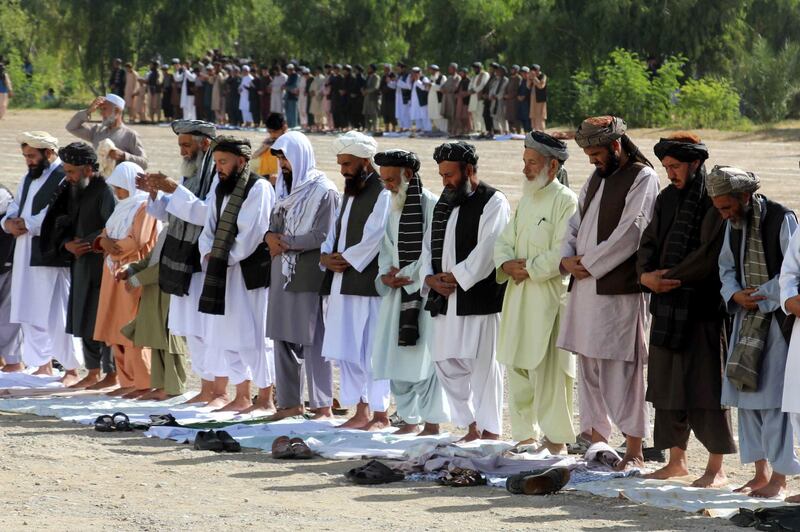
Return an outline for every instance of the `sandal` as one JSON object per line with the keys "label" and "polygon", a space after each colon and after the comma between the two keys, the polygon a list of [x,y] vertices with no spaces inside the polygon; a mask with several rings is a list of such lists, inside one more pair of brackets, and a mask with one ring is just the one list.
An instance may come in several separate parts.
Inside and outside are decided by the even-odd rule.
{"label": "sandal", "polygon": [[507,491],[513,494],[523,494],[521,483],[525,477],[533,476],[541,474],[547,471],[547,469],[537,469],[516,474],[509,476],[506,481],[506,487]]}
{"label": "sandal", "polygon": [[157,415],[150,415],[150,426],[157,426],[178,427],[182,426],[176,421],[173,415],[168,413],[169,414]]}
{"label": "sandal", "polygon": [[560,490],[569,482],[570,476],[570,472],[568,468],[560,467],[550,469],[539,475],[527,476],[521,480],[520,485],[523,494],[530,495],[543,495],[555,493]]}
{"label": "sandal", "polygon": [[448,475],[439,480],[439,484],[452,487],[468,487],[486,485],[487,481],[485,477],[478,471],[469,469],[464,469],[456,467],[448,473]]}
{"label": "sandal", "polygon": [[114,430],[124,432],[131,431],[133,430],[128,416],[125,413],[119,412],[112,414],[112,420],[114,424]]}
{"label": "sandal", "polygon": [[360,485],[373,485],[389,483],[404,480],[405,475],[395,471],[386,465],[376,460],[372,460],[365,465],[360,467],[354,468],[345,473],[345,477],[354,483]]}
{"label": "sandal", "polygon": [[115,428],[112,416],[108,415],[100,415],[94,422],[94,427],[96,431],[101,432],[111,432],[115,431]]}
{"label": "sandal", "polygon": [[292,458],[301,459],[309,459],[313,458],[314,454],[303,440],[298,437],[296,437],[289,440],[289,444],[293,455]]}
{"label": "sandal", "polygon": [[226,452],[241,452],[241,444],[231,436],[228,432],[224,431],[216,431],[216,435],[218,439],[222,442],[223,446],[223,450]]}
{"label": "sandal", "polygon": [[294,451],[292,450],[291,441],[288,436],[280,436],[273,441],[271,450],[273,459],[288,459],[294,457]]}

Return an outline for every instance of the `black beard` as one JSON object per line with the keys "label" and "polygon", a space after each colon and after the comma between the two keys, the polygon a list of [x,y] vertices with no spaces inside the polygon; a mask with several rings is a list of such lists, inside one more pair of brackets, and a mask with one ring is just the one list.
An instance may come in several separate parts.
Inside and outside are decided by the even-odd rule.
{"label": "black beard", "polygon": [[609,148],[609,160],[604,170],[597,169],[598,175],[602,178],[606,178],[610,176],[619,169],[620,165],[620,159],[618,155]]}
{"label": "black beard", "polygon": [[284,170],[283,175],[284,183],[286,190],[287,193],[291,193],[293,181],[293,176],[291,172],[288,172]]}
{"label": "black beard", "polygon": [[42,176],[44,172],[49,166],[49,162],[47,159],[43,159],[33,167],[28,167],[29,169],[28,176],[33,180],[37,179]]}
{"label": "black beard", "polygon": [[468,178],[464,177],[461,183],[458,187],[452,189],[447,187],[443,189],[441,196],[442,201],[453,207],[459,206],[465,202],[469,195],[469,187]]}
{"label": "black beard", "polygon": [[344,194],[352,197],[356,197],[362,192],[364,184],[369,176],[370,175],[363,167],[359,175],[344,175],[345,179]]}
{"label": "black beard", "polygon": [[229,175],[226,179],[220,179],[217,185],[217,191],[222,192],[223,196],[227,196],[231,194],[236,186],[237,183],[242,174],[242,170],[238,170],[233,173]]}

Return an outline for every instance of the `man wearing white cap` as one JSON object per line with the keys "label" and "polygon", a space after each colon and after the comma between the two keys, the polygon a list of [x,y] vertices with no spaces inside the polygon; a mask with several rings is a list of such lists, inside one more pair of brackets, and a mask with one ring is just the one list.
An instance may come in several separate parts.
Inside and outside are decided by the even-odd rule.
{"label": "man wearing white cap", "polygon": [[417,132],[429,133],[431,130],[431,124],[428,115],[430,80],[422,74],[419,67],[413,67],[411,75],[412,84],[411,105],[411,120],[414,122]]}
{"label": "man wearing white cap", "polygon": [[447,119],[443,117],[442,110],[442,104],[444,95],[441,91],[448,78],[440,72],[439,66],[435,64],[429,65],[430,76],[428,106],[428,117],[432,126],[436,128],[440,134],[447,134]]}
{"label": "man wearing white cap", "polygon": [[[386,412],[389,406],[389,380],[373,381],[371,355],[373,334],[377,323],[381,299],[375,287],[375,281],[378,276],[378,257],[391,201],[389,191],[384,189],[372,160],[377,150],[377,144],[373,138],[355,131],[337,137],[333,144],[340,170],[345,179],[344,196],[333,228],[322,245],[320,263],[326,273],[320,293],[327,298],[322,356],[329,360],[337,360],[341,374],[340,402],[345,406],[357,404],[356,414],[341,427],[368,430],[378,430],[390,426]],[[370,420],[370,409],[374,414]]]}
{"label": "man wearing white cap", "polygon": [[179,105],[182,111],[182,118],[186,120],[192,120],[196,119],[196,114],[194,90],[197,75],[193,72],[188,62],[176,65],[176,71],[173,76],[176,84],[180,86],[179,93]]}
{"label": "man wearing white cap", "polygon": [[48,262],[41,255],[38,242],[42,223],[51,201],[64,182],[65,173],[57,153],[58,140],[46,132],[34,131],[20,134],[17,139],[29,170],[18,187],[16,196],[0,222],[4,231],[16,237],[12,273],[10,322],[21,324],[23,332],[22,360],[26,365],[36,367],[39,374],[51,374],[51,360],[56,358],[67,371],[63,383],[68,386],[78,381],[77,368],[83,364],[82,352],[76,348],[72,335],[65,332],[70,282],[70,265]]}
{"label": "man wearing white cap", "polygon": [[[116,147],[109,152],[109,156],[118,162],[129,161],[137,164],[143,168],[147,169],[147,158],[142,144],[136,132],[123,123],[123,111],[125,107],[125,100],[115,94],[108,94],[104,97],[96,97],[87,109],[78,111],[66,125],[66,130],[77,137],[91,143],[96,150],[101,141],[109,139]],[[100,124],[92,125],[87,125],[93,112],[99,108],[102,120]]]}

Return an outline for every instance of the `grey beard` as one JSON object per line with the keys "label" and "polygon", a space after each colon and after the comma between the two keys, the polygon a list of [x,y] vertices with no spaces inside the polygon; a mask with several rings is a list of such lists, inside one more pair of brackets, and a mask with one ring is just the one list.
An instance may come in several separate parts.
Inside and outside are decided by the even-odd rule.
{"label": "grey beard", "polygon": [[187,161],[185,158],[181,158],[180,169],[180,176],[187,178],[194,177],[202,163],[203,154],[200,150],[194,158]]}
{"label": "grey beard", "polygon": [[109,128],[114,125],[116,119],[117,118],[113,115],[110,116],[102,119],[102,126],[106,128]]}
{"label": "grey beard", "polygon": [[739,220],[735,221],[731,220],[730,223],[733,228],[737,230],[742,230],[745,226],[749,217],[750,213],[752,210],[752,199],[751,202],[743,206],[743,215]]}

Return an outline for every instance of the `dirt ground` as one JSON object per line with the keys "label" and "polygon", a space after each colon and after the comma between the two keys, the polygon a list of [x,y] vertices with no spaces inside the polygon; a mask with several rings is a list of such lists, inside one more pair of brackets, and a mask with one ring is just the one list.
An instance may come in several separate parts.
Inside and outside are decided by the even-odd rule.
{"label": "dirt ground", "polygon": [[[728,529],[728,522],[571,492],[543,498],[512,497],[502,490],[489,488],[447,489],[428,483],[404,483],[375,488],[362,488],[344,484],[341,474],[355,463],[323,460],[296,464],[273,461],[268,454],[254,451],[232,456],[190,450],[188,446],[144,438],[138,435],[105,435],[74,424],[33,416],[1,413],[0,422],[0,529],[43,529],[192,530],[210,526],[240,529],[383,529],[399,526],[414,530],[469,528],[490,530],[520,528],[551,530],[622,529],[637,530]],[[788,124],[784,128],[749,133],[700,131],[712,154],[708,165],[723,163],[755,171],[763,179],[763,192],[793,208],[800,208],[798,176],[800,153],[800,129]],[[11,110],[0,124],[0,182],[14,190],[26,170],[14,137],[22,130],[46,130],[58,137],[63,145],[74,139],[63,129],[72,112]],[[504,191],[515,205],[521,192],[521,141],[479,141],[480,177]],[[150,161],[149,169],[173,173],[179,165],[175,137],[168,127],[137,126]],[[384,139],[377,139],[381,148],[403,147],[421,154],[423,182],[434,192],[442,188],[431,156],[438,139]],[[331,147],[332,136],[311,136],[319,166],[341,186],[342,182]],[[567,163],[571,185],[577,191],[592,170],[575,142],[570,142],[571,159]],[[662,130],[634,130],[631,135],[649,157]],[[725,464],[732,484],[745,482],[753,470],[740,465],[736,457],[728,457]],[[693,439],[690,444],[690,470],[695,477],[701,473],[706,460],[701,446]],[[253,142],[260,142],[264,133],[244,132]],[[800,482],[790,481],[790,492],[800,491]],[[506,414],[504,428],[510,433]]]}

